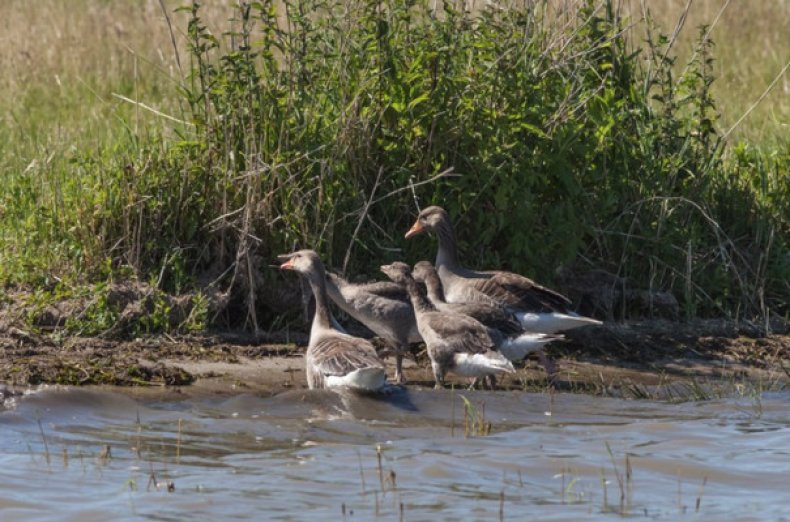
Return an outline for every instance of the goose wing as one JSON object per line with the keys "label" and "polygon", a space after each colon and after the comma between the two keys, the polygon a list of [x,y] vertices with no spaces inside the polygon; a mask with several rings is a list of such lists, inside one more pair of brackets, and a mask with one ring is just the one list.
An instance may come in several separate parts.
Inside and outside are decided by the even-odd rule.
{"label": "goose wing", "polygon": [[452,347],[454,351],[460,351],[474,353],[480,353],[495,349],[495,345],[486,328],[478,321],[471,317],[459,314],[437,312],[425,313],[422,320],[424,327],[429,330],[428,337],[445,346]]}
{"label": "goose wing", "polygon": [[377,355],[372,344],[366,340],[346,335],[334,335],[322,339],[308,350],[308,355],[316,371],[324,375],[342,376],[362,368],[384,368],[383,364]]}
{"label": "goose wing", "polygon": [[361,286],[361,289],[368,293],[378,297],[400,301],[407,303],[409,302],[408,294],[402,286],[392,282],[382,281],[365,284]]}
{"label": "goose wing", "polygon": [[370,296],[401,301],[408,303],[408,295],[404,289],[399,285],[395,283],[387,281],[381,281],[357,284],[349,282],[341,276],[331,272],[327,272],[327,278],[335,287],[345,300],[352,302],[361,297]]}
{"label": "goose wing", "polygon": [[504,305],[519,310],[535,312],[568,312],[571,303],[568,298],[557,292],[538,284],[526,277],[510,272],[497,271],[485,273],[487,277],[471,279],[470,283],[473,288],[493,298]]}
{"label": "goose wing", "polygon": [[[398,298],[398,293],[390,293],[397,298],[386,297],[387,292],[375,293],[363,288],[357,288],[354,292],[344,296],[351,306],[356,310],[365,315],[373,318],[386,319],[392,321],[409,321],[409,317],[413,323],[413,314],[408,297],[402,300]],[[405,296],[406,294],[399,288],[397,289]]]}
{"label": "goose wing", "polygon": [[463,303],[448,303],[448,305],[454,312],[472,317],[487,327],[498,330],[506,335],[516,334],[522,332],[523,328],[515,315],[507,310],[502,306],[494,305],[488,303],[468,301]]}

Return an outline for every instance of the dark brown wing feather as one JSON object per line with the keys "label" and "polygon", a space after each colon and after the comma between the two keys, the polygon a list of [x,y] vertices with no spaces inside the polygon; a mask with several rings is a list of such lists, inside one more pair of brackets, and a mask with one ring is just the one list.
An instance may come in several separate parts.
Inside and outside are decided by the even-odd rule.
{"label": "dark brown wing feather", "polygon": [[484,274],[490,277],[471,280],[474,288],[513,309],[532,312],[560,312],[567,313],[571,304],[569,299],[555,291],[540,285],[530,279],[520,275],[508,272],[491,272]]}
{"label": "dark brown wing feather", "polygon": [[316,370],[323,375],[342,376],[361,368],[384,368],[383,363],[378,357],[372,344],[363,339],[342,335],[328,337],[320,341],[307,352]]}

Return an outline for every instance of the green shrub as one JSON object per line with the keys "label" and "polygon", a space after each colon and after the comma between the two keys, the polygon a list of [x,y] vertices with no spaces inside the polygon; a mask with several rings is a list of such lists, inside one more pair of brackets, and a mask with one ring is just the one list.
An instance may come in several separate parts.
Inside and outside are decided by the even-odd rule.
{"label": "green shrub", "polygon": [[[89,275],[107,256],[142,275],[157,274],[164,290],[174,291],[197,284],[200,274],[225,274],[214,282],[229,287],[255,320],[256,301],[267,302],[278,282],[264,266],[275,255],[299,246],[316,248],[330,265],[373,275],[383,260],[433,258],[435,245],[424,239],[407,242],[401,238],[415,216],[414,199],[444,206],[454,216],[461,245],[470,266],[503,266],[555,285],[560,274],[597,268],[625,277],[632,286],[673,291],[689,315],[766,316],[770,311],[788,315],[790,269],[788,151],[766,154],[741,145],[730,147],[717,135],[715,101],[710,94],[713,44],[701,35],[692,63],[677,77],[667,37],[655,37],[636,50],[612,1],[590,2],[572,18],[559,23],[545,1],[504,9],[492,5],[470,14],[451,2],[405,1],[331,3],[320,0],[278,3],[272,1],[242,2],[233,12],[235,30],[218,38],[204,26],[199,1],[187,6],[190,68],[181,93],[187,123],[174,126],[179,138],[164,142],[158,133],[128,136],[134,146],[74,154],[60,190],[65,194],[57,215],[44,205],[32,172],[18,177],[4,195],[1,221],[7,225],[11,213],[29,222],[4,243],[15,251],[3,257],[2,280],[26,279],[66,263]],[[36,265],[20,271],[31,243],[47,246],[47,255],[29,256]],[[455,173],[422,185],[448,168]],[[245,314],[233,314],[240,325]]]}

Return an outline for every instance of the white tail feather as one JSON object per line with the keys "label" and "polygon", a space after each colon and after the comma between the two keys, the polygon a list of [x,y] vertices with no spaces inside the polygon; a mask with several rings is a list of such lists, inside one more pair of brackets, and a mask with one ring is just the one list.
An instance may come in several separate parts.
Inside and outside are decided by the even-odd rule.
{"label": "white tail feather", "polygon": [[371,368],[361,368],[353,371],[343,376],[326,376],[326,387],[337,387],[342,386],[360,390],[371,391],[376,391],[382,389],[386,383],[386,374],[384,368],[369,367]]}
{"label": "white tail feather", "polygon": [[480,353],[474,354],[462,353],[458,353],[454,355],[455,366],[453,372],[463,377],[482,377],[496,373],[505,372],[511,373],[515,371],[510,361],[500,354],[496,352],[490,352],[482,354]]}
{"label": "white tail feather", "polygon": [[524,329],[530,332],[551,334],[589,325],[599,325],[603,323],[598,320],[582,316],[557,313],[535,313],[524,312],[515,314]]}
{"label": "white tail feather", "polygon": [[561,335],[553,335],[541,333],[524,333],[515,337],[507,338],[499,345],[498,349],[509,361],[519,361],[525,358],[528,354],[541,349],[546,343],[563,338]]}

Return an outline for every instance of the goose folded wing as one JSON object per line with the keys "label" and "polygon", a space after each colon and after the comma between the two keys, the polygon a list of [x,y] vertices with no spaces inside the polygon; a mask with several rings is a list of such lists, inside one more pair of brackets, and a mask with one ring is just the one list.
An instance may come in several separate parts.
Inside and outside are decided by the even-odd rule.
{"label": "goose folded wing", "polygon": [[364,291],[378,297],[399,301],[408,302],[409,298],[407,292],[402,286],[395,283],[383,281],[364,284]]}
{"label": "goose folded wing", "polygon": [[508,272],[492,272],[488,278],[474,280],[473,284],[476,289],[492,297],[505,305],[534,312],[548,312],[557,311],[564,312],[568,310],[571,303],[569,299],[557,292],[536,283],[530,279],[521,275]]}
{"label": "goose folded wing", "polygon": [[475,302],[466,302],[464,303],[455,303],[451,304],[452,308],[454,312],[473,317],[485,326],[489,328],[494,328],[507,335],[516,334],[524,330],[515,315],[508,311],[502,306],[485,303]]}
{"label": "goose folded wing", "polygon": [[480,353],[494,349],[495,345],[485,327],[473,318],[458,314],[431,314],[425,318],[424,322],[445,345],[451,346],[457,351],[462,351],[474,353]]}
{"label": "goose folded wing", "polygon": [[317,370],[324,375],[342,376],[360,368],[383,368],[383,364],[377,355],[373,346],[367,340],[345,336],[335,336],[321,341],[312,348],[312,361]]}
{"label": "goose folded wing", "polygon": [[367,291],[359,291],[355,293],[350,301],[355,309],[365,311],[379,317],[394,318],[403,314],[404,311],[408,311],[410,307],[408,299],[403,300],[384,297]]}

